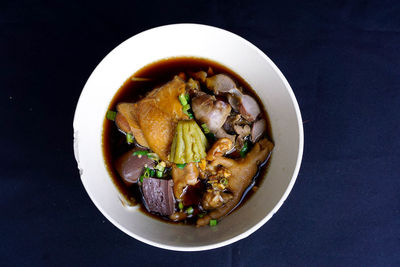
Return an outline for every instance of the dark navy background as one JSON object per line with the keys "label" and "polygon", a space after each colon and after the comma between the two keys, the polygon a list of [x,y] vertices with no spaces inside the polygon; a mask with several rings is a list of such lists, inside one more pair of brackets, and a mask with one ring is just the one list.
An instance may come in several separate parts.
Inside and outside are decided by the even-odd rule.
{"label": "dark navy background", "polygon": [[[392,266],[400,266],[400,3],[396,1],[218,1],[129,1],[1,1],[0,6],[0,107],[1,121],[0,144],[0,265],[113,266]],[[126,235],[107,221],[90,200],[81,183],[73,154],[73,115],[81,90],[92,71],[105,55],[124,40],[144,30],[161,25],[182,22],[203,23],[223,28],[242,36],[263,50],[279,67],[290,83],[298,100],[304,121],[305,145],[302,167],[292,192],[280,210],[266,225],[246,239],[216,250],[194,253],[171,252],[146,245]]]}

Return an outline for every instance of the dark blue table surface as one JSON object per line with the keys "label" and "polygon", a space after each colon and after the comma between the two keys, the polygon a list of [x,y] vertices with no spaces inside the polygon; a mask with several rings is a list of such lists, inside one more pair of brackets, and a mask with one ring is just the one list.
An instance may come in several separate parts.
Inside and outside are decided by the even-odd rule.
{"label": "dark blue table surface", "polygon": [[[1,116],[0,153],[1,180],[0,193],[0,266],[47,265],[74,266],[78,265],[137,266],[292,266],[400,266],[400,260],[400,58],[400,5],[398,1],[219,1],[139,1],[114,1],[8,1],[0,3],[0,112]],[[121,42],[142,31],[156,26],[181,22],[192,22],[212,25],[226,29],[244,37],[264,51],[278,66],[291,84],[300,106],[304,122],[305,144],[303,163],[293,191],[277,214],[259,230],[246,239],[216,250],[194,253],[173,252],[152,247],[130,238],[107,221],[91,202],[81,183],[73,155],[72,136],[72,123],[75,107],[82,88],[92,71],[105,55]]]}

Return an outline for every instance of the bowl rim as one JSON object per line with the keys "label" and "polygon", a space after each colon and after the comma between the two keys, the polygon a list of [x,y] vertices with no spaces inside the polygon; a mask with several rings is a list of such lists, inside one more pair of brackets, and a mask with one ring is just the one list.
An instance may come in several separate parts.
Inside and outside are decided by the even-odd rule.
{"label": "bowl rim", "polygon": [[127,229],[108,214],[101,206],[94,197],[92,192],[80,175],[81,181],[87,193],[94,204],[107,219],[119,229],[128,235],[146,244],[167,250],[188,252],[209,250],[219,248],[231,244],[247,237],[259,229],[276,213],[286,200],[292,189],[297,179],[302,160],[304,145],[304,133],[300,109],[294,93],[289,83],[279,69],[269,57],[257,47],[249,41],[238,35],[229,31],[213,26],[203,24],[191,23],[178,23],[176,24],[170,24],[151,28],[134,35],[121,43],[110,51],[97,65],[87,80],[82,90],[76,106],[73,122],[74,134],[73,141],[74,151],[74,155],[78,165],[78,169],[81,170],[79,166],[79,155],[77,147],[77,136],[75,136],[77,120],[77,115],[80,105],[83,93],[90,79],[97,68],[105,59],[109,57],[111,53],[130,40],[138,37],[151,31],[159,31],[164,29],[186,27],[201,27],[205,29],[209,29],[223,33],[239,40],[257,52],[272,68],[281,80],[289,95],[293,104],[297,120],[299,132],[299,144],[296,162],[292,177],[283,195],[273,209],[260,221],[246,231],[238,235],[224,241],[213,244],[198,246],[193,246],[189,247],[169,245],[152,241],[135,234]]}

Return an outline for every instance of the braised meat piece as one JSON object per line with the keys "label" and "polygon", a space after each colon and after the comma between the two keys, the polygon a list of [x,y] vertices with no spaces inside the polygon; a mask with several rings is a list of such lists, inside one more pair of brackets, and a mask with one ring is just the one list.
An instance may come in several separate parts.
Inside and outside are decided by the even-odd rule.
{"label": "braised meat piece", "polygon": [[223,101],[217,99],[213,96],[204,93],[192,99],[192,108],[196,119],[200,121],[201,123],[205,123],[209,129],[212,133],[216,133],[223,125],[231,111],[231,106],[227,103]]}
{"label": "braised meat piece", "polygon": [[263,139],[254,145],[253,149],[243,158],[235,160],[224,157],[217,157],[210,163],[215,166],[221,165],[229,170],[231,174],[229,181],[228,188],[233,194],[233,198],[223,205],[216,209],[210,211],[210,213],[197,220],[197,226],[207,225],[211,219],[218,219],[230,213],[238,204],[245,190],[250,184],[258,169],[258,166],[267,159],[273,148],[273,144],[266,139]]}
{"label": "braised meat piece", "polygon": [[158,213],[162,215],[168,216],[173,214],[175,209],[173,191],[173,184],[172,180],[166,180],[154,178],[144,178],[142,184],[142,189],[145,205],[149,212],[153,212]]}
{"label": "braised meat piece", "polygon": [[138,147],[134,149],[129,151],[124,154],[118,158],[115,162],[115,167],[117,171],[122,178],[125,184],[130,185],[136,183],[142,173],[145,166],[152,168],[154,165],[154,161],[150,159],[146,156],[137,155],[133,155],[133,152],[140,150]]}

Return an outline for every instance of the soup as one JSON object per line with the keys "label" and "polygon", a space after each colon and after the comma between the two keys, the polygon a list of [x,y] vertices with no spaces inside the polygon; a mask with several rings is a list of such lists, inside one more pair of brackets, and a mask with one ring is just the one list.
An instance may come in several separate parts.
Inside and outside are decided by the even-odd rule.
{"label": "soup", "polygon": [[247,83],[239,76],[229,69],[211,60],[189,57],[179,57],[161,60],[150,64],[138,71],[123,84],[110,103],[103,127],[103,149],[106,165],[114,183],[129,205],[139,204],[145,213],[168,222],[191,224],[198,226],[208,225],[213,226],[234,210],[255,191],[265,173],[273,147],[270,125],[267,114],[259,98]]}

